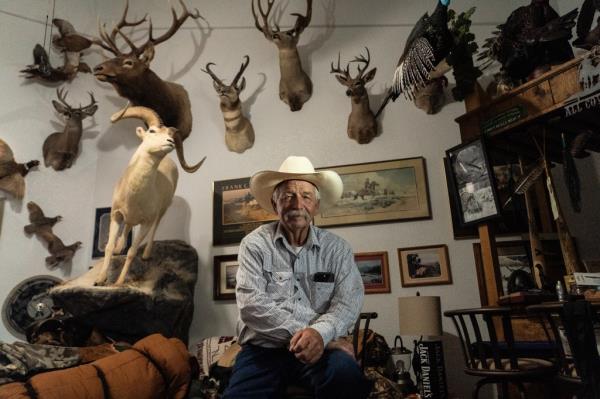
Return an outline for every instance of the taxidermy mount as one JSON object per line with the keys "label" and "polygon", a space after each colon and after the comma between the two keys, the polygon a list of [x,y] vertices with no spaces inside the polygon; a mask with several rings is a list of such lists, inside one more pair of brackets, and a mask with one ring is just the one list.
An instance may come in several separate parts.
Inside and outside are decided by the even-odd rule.
{"label": "taxidermy mount", "polygon": [[52,232],[52,227],[63,218],[60,216],[50,217],[46,217],[40,207],[31,200],[27,205],[29,213],[29,218],[30,224],[24,227],[25,233],[29,235],[35,234],[41,240],[47,244],[47,248],[51,255],[45,259],[47,266],[52,267],[57,267],[60,263],[70,261],[73,257],[75,253],[81,246],[80,240],[66,247],[61,239]]}
{"label": "taxidermy mount", "polygon": [[26,163],[16,163],[13,152],[6,142],[0,139],[0,190],[7,192],[18,199],[22,199],[25,191],[25,182],[24,178],[32,168],[39,165],[39,161],[35,160],[32,160]]}
{"label": "taxidermy mount", "polygon": [[62,89],[57,89],[57,97],[59,101],[52,100],[52,103],[57,112],[61,114],[65,117],[66,123],[63,131],[54,133],[48,136],[44,142],[43,147],[44,162],[46,167],[50,166],[57,171],[66,169],[71,167],[79,152],[79,146],[82,134],[82,120],[86,118],[94,115],[98,107],[94,98],[93,93],[89,92],[91,103],[83,107],[75,108],[71,107],[66,101],[67,92]]}
{"label": "taxidermy mount", "polygon": [[38,78],[50,82],[70,81],[76,76],[77,72],[83,72],[87,73],[91,72],[89,66],[81,61],[81,52],[91,46],[92,41],[79,34],[74,28],[72,24],[65,20],[55,18],[52,22],[59,29],[59,34],[54,36],[52,42],[56,49],[63,53],[64,57],[63,65],[59,67],[55,68],[51,65],[47,52],[40,44],[36,44],[33,52],[34,60],[34,64],[28,65],[21,72],[26,74],[26,78]]}
{"label": "taxidermy mount", "polygon": [[266,11],[263,9],[262,0],[256,0],[258,4],[258,9],[263,23],[259,22],[255,7],[255,0],[252,0],[252,11],[254,18],[256,28],[263,33],[266,39],[272,42],[277,46],[279,55],[280,76],[279,89],[279,96],[282,101],[288,105],[291,111],[298,111],[302,108],[303,104],[309,100],[312,94],[312,82],[302,68],[297,46],[301,34],[310,23],[312,11],[312,0],[307,0],[307,6],[306,15],[301,15],[298,13],[291,14],[297,17],[294,27],[285,31],[281,31],[278,24],[274,24],[274,28],[270,26],[268,19],[275,0],[267,0],[267,7]]}
{"label": "taxidermy mount", "polygon": [[[213,80],[213,86],[219,96],[220,102],[220,108],[224,118],[225,126],[225,142],[228,149],[233,152],[242,153],[253,146],[255,138],[254,129],[248,118],[243,115],[241,107],[241,102],[238,95],[244,90],[246,82],[242,76],[249,63],[249,56],[246,55],[238,72],[230,84],[226,85],[211,71],[210,66],[216,64],[212,63],[207,63],[203,71],[210,75]],[[237,85],[241,76],[241,82]]]}
{"label": "taxidermy mount", "polygon": [[139,233],[135,235],[133,242],[127,253],[125,262],[115,285],[123,285],[129,268],[142,241],[148,235],[148,241],[141,259],[148,259],[151,253],[156,229],[162,217],[170,205],[177,185],[178,173],[176,164],[166,155],[175,148],[176,128],[165,126],[156,112],[148,108],[140,106],[132,106],[113,115],[110,119],[114,122],[124,118],[137,118],[144,121],[149,129],[137,128],[136,133],[142,142],[136,150],[123,174],[118,181],[113,192],[108,241],[106,245],[102,267],[95,281],[96,285],[104,284],[113,253],[119,254],[124,248],[128,234],[134,226],[140,225]]}
{"label": "taxidermy mount", "polygon": [[484,51],[478,56],[478,60],[483,61],[482,70],[497,61],[501,64],[501,79],[505,85],[507,81],[512,87],[534,78],[549,70],[551,66],[563,63],[575,57],[569,42],[577,15],[577,8],[560,17],[549,4],[549,0],[532,0],[529,5],[520,7],[513,11],[504,24],[498,26],[492,37],[487,39],[483,45]]}
{"label": "taxidermy mount", "polygon": [[593,20],[596,12],[600,12],[600,0],[585,0],[582,5],[576,29],[578,37],[572,44],[576,47],[588,50],[595,46],[600,45],[600,15],[596,21],[596,26],[592,29]]}
{"label": "taxidermy mount", "polygon": [[[115,57],[105,61],[94,68],[94,75],[99,81],[111,83],[119,95],[128,99],[132,105],[150,108],[159,115],[166,125],[177,129],[174,137],[177,155],[182,168],[186,171],[192,173],[198,170],[204,160],[190,167],[185,160],[183,149],[183,142],[189,135],[192,129],[192,117],[191,106],[188,94],[184,87],[172,82],[164,81],[150,69],[150,63],[154,57],[155,46],[166,41],[175,34],[188,17],[195,19],[202,18],[197,8],[194,13],[189,12],[182,0],[179,0],[184,12],[178,17],[175,8],[171,8],[173,18],[172,23],[168,30],[158,37],[153,38],[152,21],[150,20],[147,38],[146,42],[140,46],[136,46],[122,31],[122,27],[135,27],[146,21],[146,16],[137,21],[127,21],[128,3],[127,1],[121,19],[115,26],[110,34],[105,31],[105,24],[99,27],[100,38],[92,40],[95,44],[112,53]],[[117,35],[120,35],[131,49],[128,53],[122,52],[116,43]]]}
{"label": "taxidermy mount", "polygon": [[[347,87],[346,94],[351,100],[351,112],[348,118],[347,133],[350,138],[357,141],[360,144],[368,144],[377,134],[377,125],[375,116],[370,107],[368,94],[364,85],[369,82],[374,78],[377,69],[373,68],[365,74],[370,62],[370,54],[368,48],[366,48],[367,54],[366,58],[362,55],[355,57],[353,61],[359,64],[357,67],[358,72],[354,79],[349,72],[349,62],[344,70],[340,68],[340,57],[338,54],[338,62],[336,68],[331,62],[331,69],[330,73],[334,74],[339,83]],[[361,69],[360,64],[365,64]]]}

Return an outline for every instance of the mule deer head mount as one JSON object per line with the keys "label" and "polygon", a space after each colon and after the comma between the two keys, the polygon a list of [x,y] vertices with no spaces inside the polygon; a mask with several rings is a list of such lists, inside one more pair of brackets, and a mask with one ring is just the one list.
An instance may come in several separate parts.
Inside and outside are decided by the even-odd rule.
{"label": "mule deer head mount", "polygon": [[[202,161],[190,167],[185,160],[182,142],[190,135],[192,128],[192,117],[190,100],[187,91],[180,85],[172,82],[164,81],[153,72],[149,67],[155,53],[155,47],[171,38],[188,18],[197,19],[202,17],[197,9],[190,13],[182,0],[178,0],[183,10],[179,16],[172,6],[172,23],[168,30],[157,38],[153,36],[152,22],[150,19],[146,42],[141,45],[135,45],[131,39],[123,32],[123,28],[138,26],[146,21],[146,16],[136,21],[127,21],[128,3],[127,1],[121,19],[114,27],[111,32],[107,33],[105,24],[99,26],[99,37],[92,41],[115,56],[94,67],[94,75],[99,81],[111,83],[120,96],[127,98],[135,106],[142,106],[155,110],[167,126],[171,126],[177,129],[175,136],[176,149],[178,158],[183,169],[190,173],[196,171],[201,165]],[[116,42],[119,35],[131,50],[128,52],[122,52]]]}
{"label": "mule deer head mount", "polygon": [[46,167],[50,166],[57,171],[70,168],[77,157],[79,152],[79,145],[82,135],[82,120],[88,117],[92,117],[98,108],[93,93],[89,92],[90,98],[90,103],[82,107],[74,108],[66,102],[66,97],[68,93],[62,89],[57,89],[57,95],[58,101],[53,100],[52,103],[57,112],[63,115],[66,121],[65,126],[62,132],[55,132],[48,136],[44,142],[43,149],[44,162]]}
{"label": "mule deer head mount", "polygon": [[247,149],[252,147],[255,139],[253,127],[248,118],[243,115],[239,95],[245,87],[245,80],[242,76],[249,63],[249,56],[246,55],[238,72],[232,81],[229,85],[224,84],[214,73],[210,68],[214,63],[208,63],[203,71],[210,75],[213,80],[213,85],[220,99],[220,107],[223,114],[225,125],[225,141],[229,150],[238,153],[242,153]]}
{"label": "mule deer head mount", "polygon": [[[301,62],[297,48],[297,44],[301,34],[310,23],[312,12],[312,0],[307,0],[307,6],[306,15],[302,15],[298,13],[292,13],[296,18],[295,25],[290,29],[282,32],[276,23],[272,28],[268,20],[274,4],[274,0],[267,0],[266,11],[263,7],[261,0],[252,0],[252,11],[254,18],[256,28],[263,33],[266,39],[272,42],[277,46],[279,53],[280,76],[279,89],[279,96],[281,100],[289,106],[291,111],[297,111],[301,109],[304,103],[308,101],[312,94],[312,82],[302,68]],[[257,7],[261,18],[260,23],[256,9]],[[255,7],[255,1],[259,4]]]}
{"label": "mule deer head mount", "polygon": [[[368,94],[365,85],[373,79],[376,73],[376,67],[365,73],[368,68],[370,61],[370,52],[366,47],[367,56],[360,55],[348,63],[343,70],[340,66],[340,55],[338,55],[338,60],[336,68],[331,62],[331,73],[335,74],[336,79],[343,85],[347,87],[346,93],[351,99],[351,112],[348,119],[347,133],[349,137],[361,144],[369,143],[377,134],[377,125],[375,116],[370,107]],[[350,62],[354,62],[358,64],[357,69],[358,73],[354,78],[350,74]],[[365,65],[361,68],[361,64]]]}

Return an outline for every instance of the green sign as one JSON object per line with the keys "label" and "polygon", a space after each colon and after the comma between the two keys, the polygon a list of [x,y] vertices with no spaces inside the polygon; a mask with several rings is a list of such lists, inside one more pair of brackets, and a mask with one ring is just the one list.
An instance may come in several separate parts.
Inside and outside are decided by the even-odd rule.
{"label": "green sign", "polygon": [[481,130],[484,135],[488,134],[494,131],[498,130],[511,124],[527,116],[527,111],[521,106],[520,105],[510,108],[500,113],[495,115],[491,118],[484,121],[481,126]]}

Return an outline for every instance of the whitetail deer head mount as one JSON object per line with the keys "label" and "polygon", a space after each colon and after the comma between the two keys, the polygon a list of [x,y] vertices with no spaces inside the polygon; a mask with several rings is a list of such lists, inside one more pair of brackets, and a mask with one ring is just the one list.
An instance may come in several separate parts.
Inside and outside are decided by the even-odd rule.
{"label": "whitetail deer head mount", "polygon": [[297,44],[301,34],[310,23],[312,11],[312,0],[307,0],[307,6],[306,15],[302,15],[298,13],[291,14],[297,17],[294,27],[282,32],[276,23],[273,28],[268,21],[269,15],[273,7],[274,0],[267,0],[267,6],[265,11],[262,5],[262,0],[256,0],[261,18],[262,22],[259,21],[255,5],[255,0],[252,0],[252,11],[254,18],[256,28],[263,33],[266,38],[277,46],[279,53],[280,76],[279,91],[279,96],[281,100],[289,106],[291,111],[297,111],[301,109],[304,103],[308,101],[312,94],[312,82],[302,68],[301,62],[297,48]]}
{"label": "whitetail deer head mount", "polygon": [[[224,118],[225,126],[225,141],[228,149],[233,152],[242,153],[247,149],[252,147],[255,139],[254,130],[252,125],[248,119],[243,115],[239,95],[245,88],[245,80],[242,76],[249,63],[249,56],[246,55],[238,72],[232,81],[229,85],[224,84],[214,73],[210,68],[214,63],[207,63],[204,72],[210,75],[213,80],[213,85],[220,99],[220,108]],[[241,76],[241,82],[238,84]]]}
{"label": "whitetail deer head mount", "polygon": [[66,121],[65,127],[62,132],[55,132],[48,136],[44,142],[43,149],[44,162],[46,167],[50,166],[55,170],[63,170],[71,167],[78,155],[79,151],[79,145],[82,135],[82,119],[93,116],[98,108],[92,92],[89,93],[90,97],[90,103],[82,107],[74,108],[66,102],[66,97],[68,93],[61,89],[57,89],[57,95],[58,101],[53,100],[52,103],[57,112],[63,115]]}
{"label": "whitetail deer head mount", "polygon": [[[362,55],[354,58],[351,62],[355,62],[359,64],[357,67],[358,72],[356,76],[352,77],[349,71],[350,64],[349,62],[343,70],[340,66],[340,56],[338,55],[337,68],[331,63],[331,73],[335,74],[336,79],[343,85],[347,87],[346,93],[351,99],[351,112],[348,119],[347,133],[349,137],[361,144],[369,143],[377,134],[377,125],[375,116],[370,107],[368,94],[365,85],[373,79],[376,73],[376,67],[365,73],[370,63],[370,54],[368,48],[366,48],[367,54],[366,58]],[[360,63],[364,65],[361,69]]]}
{"label": "whitetail deer head mount", "polygon": [[[111,33],[107,33],[105,25],[99,27],[100,38],[93,39],[95,44],[112,53],[115,57],[105,61],[94,68],[94,75],[99,81],[111,83],[120,96],[127,98],[135,106],[142,106],[155,110],[167,126],[171,126],[177,129],[175,137],[177,155],[183,169],[191,173],[196,171],[201,165],[202,161],[190,167],[185,160],[182,142],[190,135],[192,128],[192,117],[190,100],[187,91],[180,85],[172,82],[164,81],[153,72],[149,67],[155,52],[155,47],[171,38],[188,18],[196,19],[202,18],[197,9],[193,12],[189,11],[182,0],[178,0],[184,11],[178,16],[174,8],[171,8],[173,17],[170,28],[164,33],[158,37],[153,36],[152,22],[150,19],[147,38],[146,42],[138,46],[121,30],[125,27],[135,27],[146,21],[146,16],[136,21],[127,21],[128,3],[127,2],[121,19],[114,27]],[[117,44],[117,36],[121,37],[130,48],[130,52],[122,52]]]}

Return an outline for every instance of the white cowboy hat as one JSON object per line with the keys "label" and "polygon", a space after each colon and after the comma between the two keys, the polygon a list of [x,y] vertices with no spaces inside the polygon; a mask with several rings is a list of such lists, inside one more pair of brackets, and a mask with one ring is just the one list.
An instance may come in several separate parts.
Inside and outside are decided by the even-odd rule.
{"label": "white cowboy hat", "polygon": [[278,171],[260,171],[254,174],[250,181],[250,189],[252,194],[260,206],[269,212],[276,213],[271,202],[273,192],[276,186],[282,182],[288,180],[303,180],[311,183],[318,188],[320,196],[320,210],[333,205],[341,196],[343,189],[343,184],[341,178],[336,172],[327,170],[315,172],[313,165],[308,158],[301,156],[289,156],[281,165]]}

